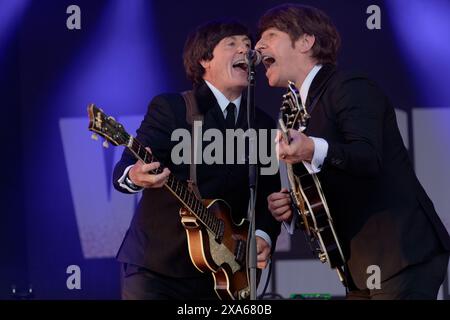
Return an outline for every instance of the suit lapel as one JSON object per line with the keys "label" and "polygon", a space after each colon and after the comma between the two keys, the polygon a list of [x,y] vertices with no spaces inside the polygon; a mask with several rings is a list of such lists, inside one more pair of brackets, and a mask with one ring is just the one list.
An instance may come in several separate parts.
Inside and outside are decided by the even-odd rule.
{"label": "suit lapel", "polygon": [[222,111],[214,95],[205,82],[200,83],[194,90],[200,112],[206,116],[210,115],[214,120],[218,128],[221,128],[225,130],[226,126],[225,119]]}
{"label": "suit lapel", "polygon": [[305,104],[308,111],[309,112],[311,112],[311,105],[315,100],[317,97],[321,92],[324,86],[326,85],[327,81],[334,72],[335,70],[335,66],[331,64],[325,64],[320,70],[314,78],[309,89],[307,99]]}

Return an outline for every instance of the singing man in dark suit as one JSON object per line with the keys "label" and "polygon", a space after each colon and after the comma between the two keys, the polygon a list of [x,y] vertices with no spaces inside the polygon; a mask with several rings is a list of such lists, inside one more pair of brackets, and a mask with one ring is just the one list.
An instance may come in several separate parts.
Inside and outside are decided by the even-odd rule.
{"label": "singing man in dark suit", "polygon": [[[288,81],[293,81],[299,89],[301,99],[312,116],[305,133],[291,130],[292,141],[289,146],[282,138],[278,139],[279,157],[296,167],[305,163],[310,173],[317,172],[347,260],[348,298],[373,299],[436,299],[439,288],[446,274],[450,244],[449,235],[437,214],[431,201],[416,177],[398,129],[394,109],[377,85],[362,75],[340,72],[336,67],[336,57],[340,42],[340,37],[334,25],[325,13],[313,7],[286,4],[273,8],[265,13],[259,21],[261,37],[255,48],[262,53],[269,85],[275,87],[287,87]],[[277,192],[269,196],[269,207],[276,220],[286,222],[291,228],[295,223],[290,206],[290,197],[284,192]],[[378,266],[381,273],[381,289],[367,284],[369,266]]]}
{"label": "singing man in dark suit", "polygon": [[[188,181],[190,172],[189,164],[174,165],[171,156],[172,148],[180,141],[171,141],[171,133],[180,127],[191,131],[191,127],[186,118],[186,104],[180,93],[158,95],[153,99],[137,133],[137,140],[147,147],[166,168],[162,173],[154,175],[148,172],[159,167],[160,163],[144,164],[136,159],[129,151],[125,151],[115,167],[113,181],[115,188],[123,193],[143,192],[137,211],[127,232],[117,256],[118,260],[123,263],[122,294],[123,299],[216,299],[211,274],[201,273],[195,268],[189,256],[186,232],[181,223],[179,214],[180,202],[163,187],[170,171],[180,180]],[[241,92],[247,87],[247,68],[244,58],[251,45],[249,33],[246,27],[236,21],[214,21],[201,26],[189,35],[185,45],[183,56],[186,73],[193,84],[193,90],[199,111],[203,116],[203,132],[212,128],[217,129],[224,133],[226,129],[247,129],[246,104]],[[246,217],[249,200],[248,179],[248,164],[207,164],[203,163],[196,166],[198,188],[203,199],[223,199],[231,205],[234,222]],[[279,231],[279,223],[274,220],[267,208],[266,198],[270,193],[279,189],[279,177],[260,175],[256,207],[256,233],[259,268],[264,268],[274,248]],[[268,129],[275,128],[275,121],[257,108],[255,127]],[[266,143],[270,144],[270,134]],[[204,142],[203,148],[209,143]]]}

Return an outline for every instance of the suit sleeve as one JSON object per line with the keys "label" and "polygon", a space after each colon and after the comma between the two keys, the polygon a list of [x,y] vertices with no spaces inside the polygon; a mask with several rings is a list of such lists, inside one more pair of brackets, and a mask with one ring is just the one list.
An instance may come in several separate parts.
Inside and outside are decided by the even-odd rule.
{"label": "suit sleeve", "polygon": [[323,170],[327,170],[330,168],[336,168],[347,172],[353,175],[363,177],[375,177],[381,171],[383,140],[383,122],[386,103],[386,99],[376,86],[366,79],[362,78],[353,78],[343,81],[334,91],[332,97],[332,103],[331,107],[335,117],[337,129],[342,136],[343,142],[338,143],[328,140],[329,146],[327,155],[324,161]]}
{"label": "suit sleeve", "polygon": [[[150,147],[152,152],[161,163],[168,163],[170,159],[171,133],[175,128],[175,119],[173,111],[170,104],[164,96],[157,96],[152,101],[149,106],[146,114],[137,132],[136,138],[142,145]],[[126,148],[123,153],[120,160],[115,166],[113,174],[113,186],[119,191],[125,193],[130,193],[129,191],[119,185],[118,181],[127,167],[134,164],[137,160],[133,154]]]}

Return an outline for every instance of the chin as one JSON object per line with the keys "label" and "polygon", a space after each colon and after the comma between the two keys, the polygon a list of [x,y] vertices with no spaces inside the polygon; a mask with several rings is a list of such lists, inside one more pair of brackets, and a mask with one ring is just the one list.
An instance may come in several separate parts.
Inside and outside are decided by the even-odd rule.
{"label": "chin", "polygon": [[244,88],[248,86],[248,82],[246,78],[245,80],[235,81],[234,86],[240,87]]}
{"label": "chin", "polygon": [[278,80],[279,79],[269,78],[268,81],[270,86],[273,87],[279,87],[281,86]]}

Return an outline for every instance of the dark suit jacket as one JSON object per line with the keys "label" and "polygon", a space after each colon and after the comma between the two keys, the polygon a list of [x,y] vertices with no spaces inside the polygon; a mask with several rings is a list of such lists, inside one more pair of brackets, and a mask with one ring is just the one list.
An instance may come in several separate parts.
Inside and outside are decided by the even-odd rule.
{"label": "dark suit jacket", "polygon": [[[193,265],[189,257],[186,235],[179,216],[180,204],[166,188],[144,189],[142,198],[139,203],[136,213],[127,232],[117,256],[118,260],[144,267],[158,273],[175,277],[189,277],[202,275]],[[176,177],[184,181],[189,178],[189,164],[174,165],[171,160],[172,147],[179,141],[171,141],[172,131],[178,128],[192,129],[186,121],[185,103],[181,94],[163,94],[154,98],[137,133],[137,140],[149,147],[158,160],[167,166]],[[197,177],[199,189],[203,199],[223,199],[231,205],[233,218],[237,222],[246,217],[249,197],[248,184],[248,165],[208,165],[204,164],[197,165]],[[281,227],[272,218],[267,208],[267,195],[280,189],[278,174],[271,176],[259,176],[256,212],[256,228],[265,231],[271,238],[273,248]],[[225,131],[225,119],[216,99],[206,84],[202,83],[194,90],[200,112],[204,113],[203,131],[214,128]],[[135,157],[126,149],[115,167],[113,177],[113,183],[116,189],[122,192],[128,192],[118,185],[117,181],[123,173],[126,167],[136,162]],[[257,108],[255,126],[259,128],[275,128],[275,122],[267,115]],[[243,98],[237,121],[237,128],[247,129],[245,100]],[[269,134],[267,144],[271,143]]]}
{"label": "dark suit jacket", "polygon": [[399,132],[393,107],[377,86],[365,77],[354,74],[345,74],[336,70],[332,65],[324,65],[314,79],[310,88],[306,105],[308,107],[326,84],[326,89],[319,101],[313,109],[309,125],[305,133],[310,136],[325,138],[329,145],[328,153],[319,176],[340,239],[347,257],[349,269],[355,283],[360,288],[366,288],[367,266],[378,265],[381,270],[381,279],[385,280],[410,265],[422,262],[442,251],[450,251],[450,237],[436,213],[433,205],[416,176]]}

